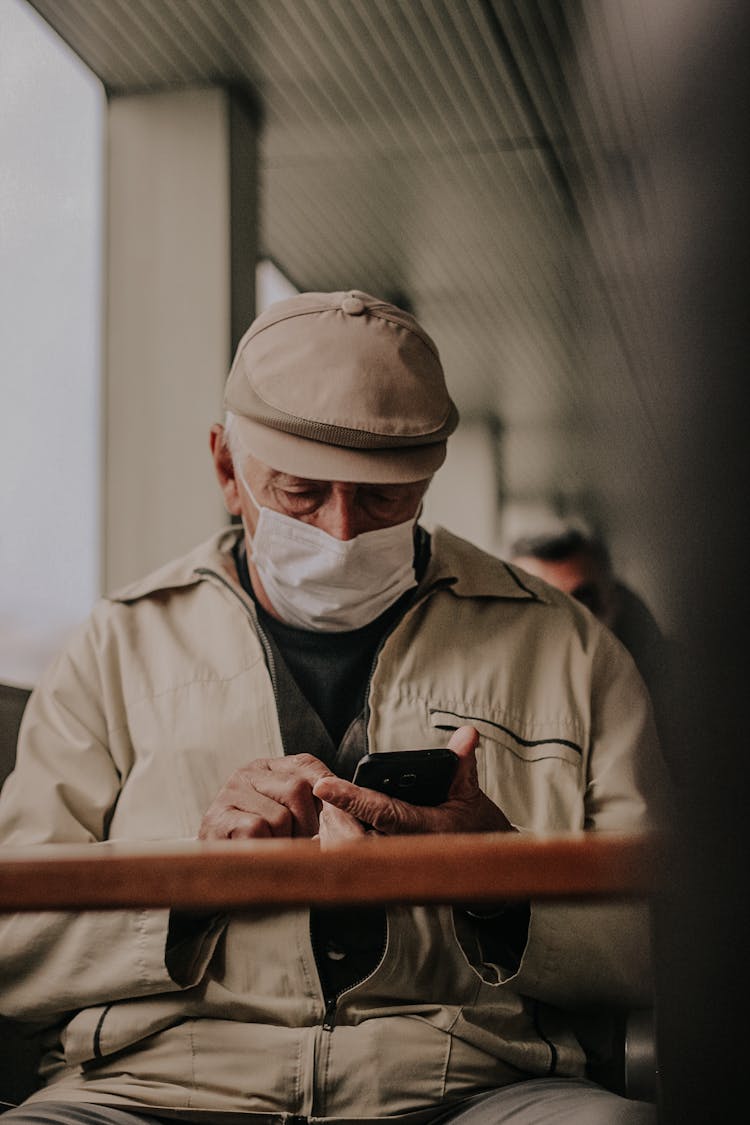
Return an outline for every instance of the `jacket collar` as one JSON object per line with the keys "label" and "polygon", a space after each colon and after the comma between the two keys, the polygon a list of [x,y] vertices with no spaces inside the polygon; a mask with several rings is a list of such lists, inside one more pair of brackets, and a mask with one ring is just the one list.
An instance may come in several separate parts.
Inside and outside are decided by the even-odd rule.
{"label": "jacket collar", "polygon": [[[538,583],[507,563],[485,552],[439,526],[431,534],[431,558],[420,586],[425,591],[440,586],[449,586],[454,594],[460,597],[497,597],[509,599],[544,602],[549,601]],[[187,587],[203,581],[207,570],[217,572],[237,585],[237,580],[232,551],[242,532],[242,527],[235,525],[221,530],[182,558],[174,560],[148,575],[108,595],[110,601],[131,602],[163,590]]]}
{"label": "jacket collar", "polygon": [[550,600],[544,595],[543,586],[518,569],[464,540],[443,528],[437,527],[432,533],[431,559],[422,583],[423,588],[439,585],[449,586],[454,594],[460,597],[495,597],[546,603]]}
{"label": "jacket collar", "polygon": [[182,557],[171,561],[155,571],[107,595],[110,601],[131,602],[163,590],[187,587],[204,580],[204,570],[211,570],[219,573],[237,583],[237,578],[231,551],[243,531],[238,524],[223,529]]}

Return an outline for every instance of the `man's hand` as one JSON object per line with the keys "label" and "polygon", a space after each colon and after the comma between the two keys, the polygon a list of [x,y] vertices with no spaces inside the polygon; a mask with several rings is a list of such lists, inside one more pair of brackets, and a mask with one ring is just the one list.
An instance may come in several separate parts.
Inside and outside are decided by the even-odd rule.
{"label": "man's hand", "polygon": [[278,837],[314,837],[318,832],[320,801],[313,796],[313,786],[320,780],[334,776],[322,762],[307,753],[287,757],[257,760],[234,772],[219,792],[202,819],[198,835],[203,840],[244,839]]}
{"label": "man's hand", "polygon": [[335,830],[339,839],[357,834],[353,822],[361,822],[386,835],[397,834],[481,832],[513,831],[512,827],[503,812],[479,789],[475,749],[479,736],[474,728],[465,726],[455,731],[447,746],[459,756],[459,765],[446,802],[436,807],[416,806],[342,780],[328,773],[314,784],[313,795],[325,803],[332,806],[349,815],[349,829],[339,817]]}
{"label": "man's hand", "polygon": [[367,835],[376,835],[373,829],[369,829],[353,816],[337,808],[333,804],[322,803],[319,819],[319,836],[320,844],[323,849],[355,839],[362,838]]}

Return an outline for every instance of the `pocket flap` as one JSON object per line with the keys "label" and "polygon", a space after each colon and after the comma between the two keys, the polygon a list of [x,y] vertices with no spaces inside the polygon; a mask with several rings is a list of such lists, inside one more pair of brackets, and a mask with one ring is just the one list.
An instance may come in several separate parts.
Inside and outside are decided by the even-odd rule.
{"label": "pocket flap", "polygon": [[530,762],[553,758],[580,767],[583,754],[582,745],[553,728],[542,731],[537,726],[533,737],[529,737],[515,724],[470,714],[462,714],[452,711],[430,708],[429,714],[431,725],[437,729],[454,730],[463,725],[474,726],[480,736],[500,745],[518,757]]}

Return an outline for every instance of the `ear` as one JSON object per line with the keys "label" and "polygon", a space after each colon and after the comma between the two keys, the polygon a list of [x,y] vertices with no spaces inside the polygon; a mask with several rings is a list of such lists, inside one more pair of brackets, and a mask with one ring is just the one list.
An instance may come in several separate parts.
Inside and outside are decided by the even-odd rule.
{"label": "ear", "polygon": [[236,516],[241,514],[241,509],[233,463],[225,438],[224,426],[217,424],[212,425],[210,432],[210,447],[217,479],[223,495],[225,506],[230,515]]}

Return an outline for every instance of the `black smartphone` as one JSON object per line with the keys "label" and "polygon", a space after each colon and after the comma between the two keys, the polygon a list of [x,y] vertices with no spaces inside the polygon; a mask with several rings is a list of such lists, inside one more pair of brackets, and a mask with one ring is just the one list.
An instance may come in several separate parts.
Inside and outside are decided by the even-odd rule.
{"label": "black smartphone", "polygon": [[369,754],[361,758],[357,765],[353,779],[354,783],[415,805],[434,806],[445,802],[458,765],[458,756],[448,748],[438,747]]}

